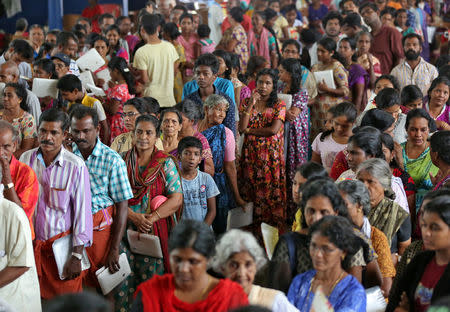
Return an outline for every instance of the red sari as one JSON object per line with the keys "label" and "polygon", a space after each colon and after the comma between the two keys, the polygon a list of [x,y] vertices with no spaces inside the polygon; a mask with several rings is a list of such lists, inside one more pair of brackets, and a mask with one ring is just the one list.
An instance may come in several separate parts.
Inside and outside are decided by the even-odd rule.
{"label": "red sari", "polygon": [[160,276],[156,275],[151,279],[139,285],[136,291],[136,294],[140,293],[144,312],[226,312],[235,308],[248,305],[248,301],[247,296],[240,285],[230,280],[226,279],[220,280],[216,287],[212,289],[205,300],[200,301],[190,304],[179,300],[175,295],[175,286],[174,277],[171,273]]}

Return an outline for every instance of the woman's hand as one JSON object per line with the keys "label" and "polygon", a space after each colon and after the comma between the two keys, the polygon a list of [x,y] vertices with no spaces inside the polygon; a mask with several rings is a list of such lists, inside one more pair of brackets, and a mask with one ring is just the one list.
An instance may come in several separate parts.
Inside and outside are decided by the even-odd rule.
{"label": "woman's hand", "polygon": [[403,292],[401,297],[401,301],[399,305],[394,311],[395,312],[408,312],[409,310],[409,302],[407,296],[405,292]]}
{"label": "woman's hand", "polygon": [[291,107],[290,109],[286,111],[286,120],[290,122],[293,122],[299,115],[301,111],[301,109],[297,107]]}
{"label": "woman's hand", "polygon": [[250,112],[252,112],[251,111],[258,101],[260,101],[261,97],[261,95],[255,90],[254,90],[252,95],[249,100],[249,103],[247,111]]}
{"label": "woman's hand", "polygon": [[245,202],[240,196],[237,198],[236,199],[236,203],[238,207],[242,207],[245,210],[246,207],[245,207],[247,204],[246,200]]}
{"label": "woman's hand", "polygon": [[329,89],[324,80],[320,81],[322,82],[318,82],[317,87],[319,90],[320,91],[324,93],[328,93],[329,91]]}
{"label": "woman's hand", "polygon": [[396,142],[394,142],[394,157],[399,167],[404,170],[403,159],[403,149],[401,145]]}
{"label": "woman's hand", "polygon": [[129,216],[132,222],[137,228],[139,232],[143,233],[147,233],[151,231],[152,226],[152,222],[149,218],[150,215],[139,213],[134,213],[130,215]]}
{"label": "woman's hand", "polygon": [[114,81],[110,80],[108,82],[108,86],[109,88],[113,88],[117,85]]}
{"label": "woman's hand", "polygon": [[437,128],[441,130],[450,130],[450,126],[444,121],[440,120],[437,120],[436,123]]}
{"label": "woman's hand", "polygon": [[444,175],[442,171],[443,170],[439,170],[434,177],[431,172],[429,173],[430,179],[430,180],[435,187],[444,177]]}

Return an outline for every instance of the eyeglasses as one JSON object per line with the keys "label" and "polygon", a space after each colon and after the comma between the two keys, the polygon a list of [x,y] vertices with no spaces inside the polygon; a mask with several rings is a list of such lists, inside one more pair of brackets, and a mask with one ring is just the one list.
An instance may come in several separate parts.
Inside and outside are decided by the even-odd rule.
{"label": "eyeglasses", "polygon": [[127,113],[122,113],[122,118],[127,118],[125,117],[131,118],[139,114],[140,113],[133,112],[129,112]]}
{"label": "eyeglasses", "polygon": [[339,248],[331,248],[327,246],[323,246],[321,247],[316,245],[312,243],[311,243],[309,247],[310,253],[316,253],[319,251],[324,255],[328,255],[332,253],[338,249]]}

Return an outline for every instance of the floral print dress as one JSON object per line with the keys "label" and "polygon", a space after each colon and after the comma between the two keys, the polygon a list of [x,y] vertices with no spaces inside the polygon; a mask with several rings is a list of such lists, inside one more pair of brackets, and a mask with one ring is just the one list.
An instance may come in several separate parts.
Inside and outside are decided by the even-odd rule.
{"label": "floral print dress", "polygon": [[[280,127],[280,130],[275,135],[268,137],[250,135],[246,134],[244,140],[240,162],[238,175],[240,177],[240,192],[244,199],[254,203],[254,216],[253,225],[259,228],[261,221],[277,227],[281,231],[285,228],[286,188],[285,166],[284,153],[284,127]],[[257,129],[270,127],[275,120],[278,119],[285,123],[286,104],[282,101],[278,101],[272,108],[267,108],[263,113],[253,110],[251,114],[248,126],[249,129]],[[249,103],[249,99],[244,99],[240,107],[240,113],[246,112]]]}
{"label": "floral print dress", "polygon": [[113,115],[107,115],[107,119],[110,126],[111,132],[111,136],[110,143],[119,135],[129,131],[125,127],[122,117],[123,111],[123,106],[126,101],[134,97],[134,96],[129,93],[128,86],[127,84],[117,84],[113,88],[109,88],[106,92],[107,101],[118,100],[120,103],[117,113]]}
{"label": "floral print dress", "polygon": [[238,42],[237,43],[233,51],[233,52],[239,56],[240,62],[240,68],[241,72],[245,72],[247,67],[247,65],[249,58],[249,54],[247,42],[247,35],[244,29],[241,25],[237,25],[239,26],[234,27],[232,31],[232,38],[236,40]]}

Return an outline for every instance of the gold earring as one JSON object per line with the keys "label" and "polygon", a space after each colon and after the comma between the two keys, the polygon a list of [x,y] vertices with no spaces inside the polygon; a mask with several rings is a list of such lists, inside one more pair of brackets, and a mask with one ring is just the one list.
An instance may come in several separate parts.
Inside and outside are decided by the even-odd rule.
{"label": "gold earring", "polygon": [[341,258],[342,261],[344,261],[345,257],[345,255],[342,255]]}

